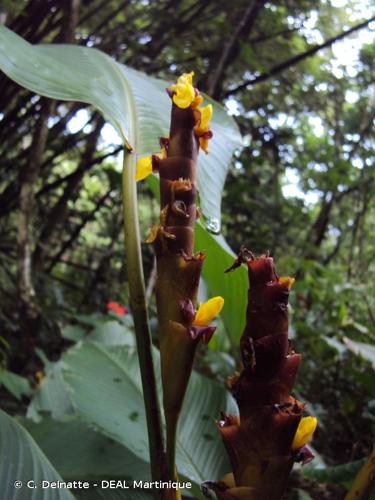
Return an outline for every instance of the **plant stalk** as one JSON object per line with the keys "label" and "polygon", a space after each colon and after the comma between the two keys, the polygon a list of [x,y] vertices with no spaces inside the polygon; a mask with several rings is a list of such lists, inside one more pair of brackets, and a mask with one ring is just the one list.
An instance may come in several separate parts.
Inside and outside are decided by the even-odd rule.
{"label": "plant stalk", "polygon": [[370,456],[361,468],[353,482],[349,491],[345,496],[345,500],[367,500],[375,487],[375,447],[374,447]]}
{"label": "plant stalk", "polygon": [[[149,327],[141,252],[138,216],[137,191],[135,176],[136,159],[134,154],[124,151],[122,183],[125,244],[127,270],[130,294],[130,304],[134,320],[136,339],[141,375],[147,423],[150,455],[151,472],[153,481],[159,481],[163,479],[166,470],[165,461],[164,443],[153,358],[151,335]],[[156,498],[161,498],[161,493],[155,493]]]}

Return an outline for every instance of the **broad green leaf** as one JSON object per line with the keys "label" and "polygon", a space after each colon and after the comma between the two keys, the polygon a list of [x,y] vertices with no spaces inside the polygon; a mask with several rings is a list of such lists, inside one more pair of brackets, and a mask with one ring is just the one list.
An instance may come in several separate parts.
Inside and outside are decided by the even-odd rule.
{"label": "broad green leaf", "polygon": [[[146,75],[119,63],[97,49],[68,45],[45,45],[33,46],[2,25],[0,29],[0,68],[12,79],[21,85],[39,94],[61,100],[73,100],[88,103],[96,107],[115,127],[126,143],[135,120],[136,127],[132,134],[135,138],[135,143],[131,145],[136,154],[144,155],[159,151],[158,137],[168,135],[170,114],[170,100],[164,90],[170,83]],[[237,126],[220,105],[210,100],[214,107],[212,126],[214,137],[210,143],[210,155],[200,154],[199,184],[201,192],[201,208],[211,227],[219,228],[221,195],[225,179],[234,150],[241,147],[241,138]]]}
{"label": "broad green leaf", "polygon": [[[87,341],[79,343],[68,350],[62,359],[62,368],[64,384],[60,389],[64,398],[68,393],[75,410],[75,414],[102,433],[127,447],[135,456],[144,461],[148,461],[148,445],[142,393],[138,362],[135,349],[123,346],[110,347]],[[226,454],[214,422],[222,410],[235,411],[233,401],[224,387],[200,375],[193,373],[189,386],[181,418],[177,448],[177,463],[181,474],[198,485],[203,481],[209,479],[218,479],[229,470]],[[39,397],[39,412],[49,409],[41,407],[40,402],[43,398]],[[158,359],[155,355],[156,368],[159,373]],[[45,392],[46,385],[40,389]]]}
{"label": "broad green leaf", "polygon": [[29,419],[22,419],[22,423],[62,477],[66,480],[79,480],[86,481],[98,479],[123,479],[130,482],[134,479],[145,480],[150,480],[150,471],[147,463],[139,459],[125,447],[100,433],[83,422],[75,418],[68,417],[61,421],[46,418],[37,424]]}
{"label": "broad green leaf", "polygon": [[86,333],[85,330],[78,325],[67,325],[63,327],[62,332],[62,336],[65,338],[74,342],[77,342],[85,337]]}
{"label": "broad green leaf", "polygon": [[27,379],[9,371],[4,369],[0,369],[0,386],[2,385],[14,396],[18,399],[21,399],[22,395],[31,395],[31,389],[29,381]]}
{"label": "broad green leaf", "polygon": [[344,336],[343,340],[346,347],[355,354],[362,357],[368,361],[372,364],[375,370],[375,346],[370,344],[359,342],[354,341]]}
{"label": "broad green leaf", "polygon": [[64,381],[62,373],[62,362],[60,361],[55,363],[50,363],[45,367],[46,373],[46,377],[41,381],[40,386],[28,407],[27,416],[36,421],[41,421],[41,413],[49,413],[52,417],[57,419],[74,413],[71,396],[67,390]]}
{"label": "broad green leaf", "polygon": [[96,313],[82,317],[81,314],[75,317],[85,326],[74,324],[68,324],[62,328],[62,336],[70,341],[77,342],[86,338],[91,340],[95,340],[106,345],[135,345],[134,323],[130,313],[123,316],[119,316],[114,313],[110,314],[102,315]]}
{"label": "broad green leaf", "polygon": [[324,336],[324,339],[327,344],[334,349],[341,355],[345,353],[347,350],[347,349],[344,344],[343,344],[338,340],[337,339],[332,337]]}
{"label": "broad green leaf", "polygon": [[247,272],[244,265],[234,271],[229,273],[223,272],[232,265],[236,257],[226,242],[222,235],[214,235],[208,232],[201,224],[196,224],[196,249],[204,250],[206,254],[202,275],[205,280],[210,296],[220,295],[224,297],[225,303],[221,315],[232,346],[237,347],[245,325],[245,318],[247,299],[247,293],[249,285]]}
{"label": "broad green leaf", "polygon": [[129,328],[115,320],[111,320],[99,325],[89,334],[88,339],[96,341],[108,346],[113,345],[122,345],[135,346],[135,333]]}
{"label": "broad green leaf", "polygon": [[366,460],[359,460],[351,462],[345,464],[333,466],[322,468],[301,468],[301,474],[306,477],[320,483],[326,483],[339,484],[347,487],[354,479],[357,473],[365,461]]}
{"label": "broad green leaf", "polygon": [[[0,410],[0,452],[1,456],[0,469],[1,498],[8,500],[74,500],[73,496],[67,489],[42,489],[42,480],[51,481],[63,480],[62,479],[27,431],[14,419],[4,412]],[[31,489],[27,488],[27,481],[33,479],[35,482],[36,489]],[[22,487],[17,489],[14,485],[16,481],[21,481]]]}

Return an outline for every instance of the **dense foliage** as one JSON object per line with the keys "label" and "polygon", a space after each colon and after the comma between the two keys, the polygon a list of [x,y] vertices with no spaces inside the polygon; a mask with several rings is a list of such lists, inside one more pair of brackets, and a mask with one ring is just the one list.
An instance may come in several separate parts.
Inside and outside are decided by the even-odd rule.
{"label": "dense foliage", "polygon": [[[169,81],[182,72],[194,70],[199,88],[227,106],[235,116],[244,138],[244,149],[235,157],[226,183],[222,207],[223,234],[236,253],[242,243],[257,253],[268,251],[277,257],[281,274],[297,276],[292,298],[291,322],[296,351],[304,353],[297,384],[298,398],[307,401],[320,422],[314,445],[320,463],[328,467],[293,477],[291,499],[303,490],[315,498],[339,498],[373,444],[375,413],[375,332],[375,276],[373,239],[375,234],[374,177],[374,76],[375,43],[370,23],[335,42],[337,37],[372,17],[370,2],[290,0],[264,2],[197,0],[128,1],[74,0],[64,2],[31,0],[20,2],[4,2],[1,15],[8,27],[32,43],[74,43],[103,50],[125,64]],[[67,397],[56,410],[39,391],[29,407],[30,398],[40,385],[52,393],[50,373],[62,367],[50,363],[63,357],[70,368],[69,391],[74,386],[75,354],[91,358],[93,364],[106,354],[116,371],[116,353],[110,347],[117,344],[119,324],[131,331],[130,313],[124,316],[106,310],[109,302],[128,305],[128,287],[124,261],[119,157],[121,141],[97,111],[80,103],[53,101],[32,94],[1,75],[0,103],[0,254],[0,314],[1,392],[4,409],[13,414],[35,416],[47,411],[56,419],[71,413]],[[208,351],[199,351],[196,370],[222,384],[238,364],[240,351],[221,323]],[[139,185],[141,230],[143,237],[157,216],[157,201],[146,183]],[[151,324],[156,331],[155,305],[152,296],[155,279],[153,250],[144,243],[143,252],[150,302]],[[72,475],[50,449],[36,423],[24,423],[63,478]],[[209,391],[215,413],[229,403],[213,381]],[[105,344],[102,350],[72,344],[88,335]],[[115,432],[97,416],[89,423],[105,429],[103,442]],[[126,339],[121,357],[133,360],[132,340]],[[137,420],[142,408],[139,397],[128,418]],[[76,413],[82,418],[93,400],[77,409]],[[215,429],[201,429],[209,442]],[[226,469],[220,461],[211,468],[216,472]],[[192,383],[199,385],[204,378],[197,374]],[[119,473],[115,468],[103,470],[109,475]],[[53,418],[44,424],[53,430]],[[189,463],[182,471],[189,478]],[[350,462],[346,469],[333,468]],[[21,375],[24,379],[13,378],[9,373]],[[78,426],[76,420],[63,425]],[[146,465],[140,459],[139,470]]]}

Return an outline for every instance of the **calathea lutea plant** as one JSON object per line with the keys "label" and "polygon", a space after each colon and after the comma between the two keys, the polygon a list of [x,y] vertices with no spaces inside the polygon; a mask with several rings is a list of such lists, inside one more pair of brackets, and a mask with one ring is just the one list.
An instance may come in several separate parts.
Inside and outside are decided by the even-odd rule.
{"label": "calathea lutea plant", "polygon": [[167,433],[168,476],[173,477],[175,472],[175,457],[176,435],[178,420],[193,364],[194,355],[198,344],[201,340],[207,344],[216,328],[208,324],[220,312],[224,302],[223,297],[215,297],[202,304],[196,311],[197,294],[201,271],[205,256],[203,252],[194,253],[194,227],[199,214],[197,203],[197,157],[200,148],[208,154],[208,142],[212,135],[210,128],[210,121],[212,114],[212,105],[202,106],[203,99],[198,90],[193,85],[193,72],[179,77],[177,83],[167,89],[172,101],[170,133],[169,138],[160,138],[161,152],[150,157],[142,157],[137,164],[137,180],[142,179],[153,171],[159,173],[160,181],[160,222],[152,227],[147,241],[154,244],[157,261],[157,273],[156,292],[159,326],[159,333],[163,395],[163,402]]}
{"label": "calathea lutea plant", "polygon": [[237,402],[239,410],[239,416],[222,414],[222,418],[217,423],[230,459],[233,473],[226,476],[221,483],[207,483],[206,487],[214,490],[219,499],[228,500],[279,500],[283,496],[292,467],[295,462],[308,463],[314,456],[307,445],[317,427],[317,419],[312,416],[302,417],[306,406],[291,395],[296,375],[302,356],[294,352],[288,336],[288,303],[289,295],[294,279],[289,277],[279,277],[276,273],[272,258],[267,255],[256,258],[243,246],[234,264],[227,271],[231,271],[243,264],[247,266],[250,285],[246,315],[246,324],[240,342],[242,369],[240,373],[234,375],[229,381],[230,389]]}

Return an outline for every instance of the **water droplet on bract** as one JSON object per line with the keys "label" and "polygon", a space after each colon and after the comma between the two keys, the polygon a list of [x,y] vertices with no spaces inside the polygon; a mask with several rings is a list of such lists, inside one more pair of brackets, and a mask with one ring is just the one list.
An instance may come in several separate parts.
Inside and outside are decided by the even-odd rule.
{"label": "water droplet on bract", "polygon": [[205,222],[206,229],[210,232],[214,234],[219,234],[221,230],[221,227],[219,219],[213,218],[207,218]]}

